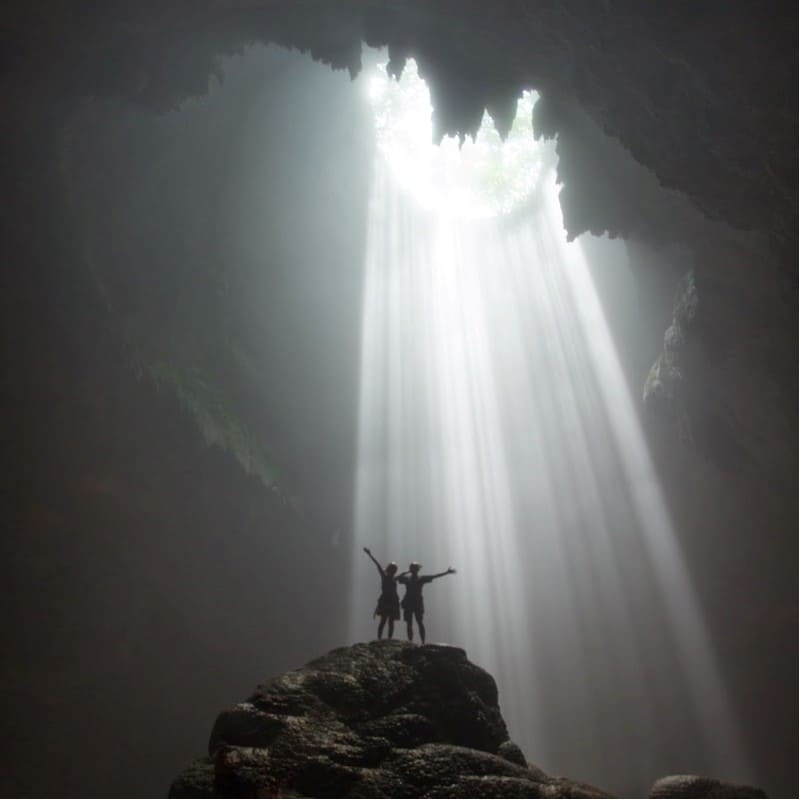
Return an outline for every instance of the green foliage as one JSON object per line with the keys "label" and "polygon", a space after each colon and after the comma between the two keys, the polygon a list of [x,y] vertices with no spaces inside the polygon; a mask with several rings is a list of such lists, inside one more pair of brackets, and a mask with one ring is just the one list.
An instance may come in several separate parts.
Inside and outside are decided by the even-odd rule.
{"label": "green foliage", "polygon": [[502,140],[489,114],[484,112],[482,124],[474,137],[460,141],[454,137],[445,137],[438,146],[432,142],[432,109],[428,88],[418,74],[415,62],[410,58],[399,80],[390,79],[384,65],[378,67],[370,82],[369,92],[374,115],[378,145],[396,180],[425,208],[465,217],[489,217],[510,214],[524,205],[542,184],[556,160],[554,141],[536,141],[532,126],[532,109],[539,95],[528,91],[519,98],[514,122],[506,138]]}
{"label": "green foliage", "polygon": [[207,445],[215,445],[234,455],[246,472],[257,476],[268,486],[273,487],[277,478],[277,472],[256,440],[243,423],[230,409],[230,404],[219,389],[214,385],[207,372],[200,367],[182,368],[162,360],[143,364],[143,369],[158,386],[166,386],[174,392],[183,406],[191,413],[201,432]]}

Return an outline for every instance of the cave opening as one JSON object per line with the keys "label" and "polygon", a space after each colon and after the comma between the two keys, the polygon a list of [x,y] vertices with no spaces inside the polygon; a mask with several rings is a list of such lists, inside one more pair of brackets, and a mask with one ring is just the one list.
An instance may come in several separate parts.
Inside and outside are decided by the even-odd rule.
{"label": "cave opening", "polygon": [[373,113],[377,149],[389,174],[420,207],[439,216],[476,219],[508,215],[531,203],[554,167],[556,158],[554,141],[533,138],[532,111],[538,96],[534,91],[524,91],[519,98],[510,128],[501,137],[490,114],[486,111],[476,132],[470,136],[442,136],[439,142],[434,141],[433,112],[429,91],[412,57],[405,64],[400,75],[390,76],[387,55],[372,53],[359,80],[364,83]]}

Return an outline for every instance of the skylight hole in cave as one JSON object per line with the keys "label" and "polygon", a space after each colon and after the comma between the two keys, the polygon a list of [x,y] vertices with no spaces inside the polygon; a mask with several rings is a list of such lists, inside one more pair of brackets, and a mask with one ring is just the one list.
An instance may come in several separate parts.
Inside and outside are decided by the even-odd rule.
{"label": "skylight hole in cave", "polygon": [[484,111],[482,123],[474,137],[445,136],[439,145],[433,142],[432,106],[429,89],[419,74],[416,62],[409,58],[398,80],[388,73],[387,62],[378,60],[369,70],[365,78],[368,98],[374,114],[377,147],[392,176],[420,207],[430,212],[455,218],[484,219],[507,215],[522,208],[540,192],[556,161],[554,142],[534,139],[531,113],[539,95],[533,91],[525,91],[517,101],[516,115],[508,135],[502,140],[490,115]]}

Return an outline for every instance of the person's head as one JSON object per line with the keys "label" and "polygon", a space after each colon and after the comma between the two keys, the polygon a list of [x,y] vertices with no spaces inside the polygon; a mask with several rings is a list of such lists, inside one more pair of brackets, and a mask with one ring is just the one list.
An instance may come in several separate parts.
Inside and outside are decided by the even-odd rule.
{"label": "person's head", "polygon": [[410,563],[409,570],[412,574],[417,575],[421,568],[421,564],[415,561]]}
{"label": "person's head", "polygon": [[394,575],[397,571],[398,567],[396,562],[390,562],[386,567],[385,572],[390,575]]}

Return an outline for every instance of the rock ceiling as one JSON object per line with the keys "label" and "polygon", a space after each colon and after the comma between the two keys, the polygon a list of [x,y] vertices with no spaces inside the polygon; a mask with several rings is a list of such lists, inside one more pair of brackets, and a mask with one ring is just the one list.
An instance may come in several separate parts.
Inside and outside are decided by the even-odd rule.
{"label": "rock ceiling", "polygon": [[124,96],[158,108],[169,107],[189,95],[203,92],[219,55],[260,40],[308,50],[317,59],[354,73],[359,69],[361,42],[387,47],[397,69],[412,53],[431,87],[440,132],[474,131],[486,107],[507,125],[520,89],[535,87],[546,97],[537,124],[542,131],[567,133],[574,124],[572,111],[577,104],[602,130],[619,141],[667,187],[676,188],[690,196],[705,214],[742,228],[765,231],[773,243],[784,249],[795,236],[799,174],[795,28],[790,12],[767,14],[756,4],[741,2],[643,4],[629,0],[551,0],[544,2],[458,0],[390,2],[244,0],[237,2],[171,0],[167,3],[116,3],[75,10],[68,3],[13,4],[4,11],[3,57],[7,82],[22,77],[28,90],[37,85],[58,93]]}

